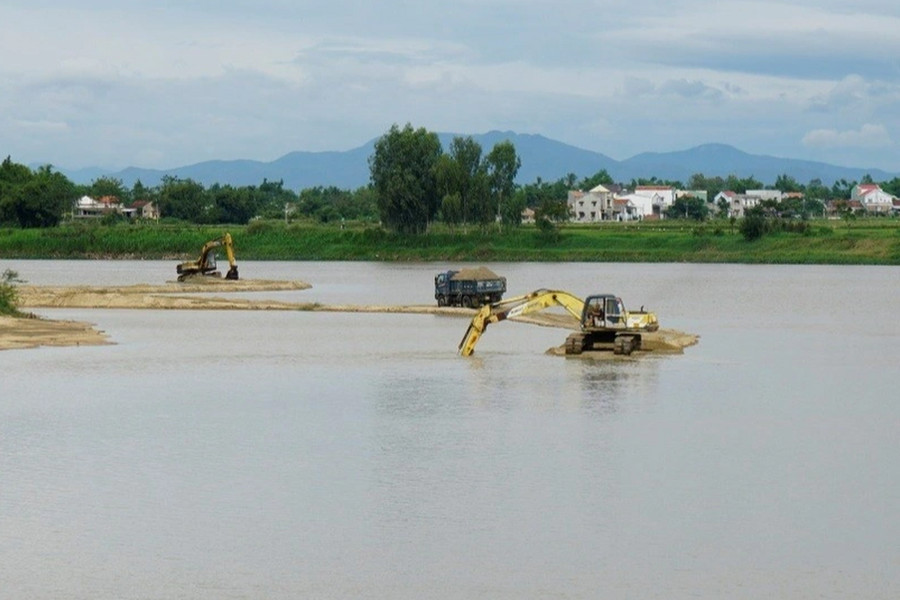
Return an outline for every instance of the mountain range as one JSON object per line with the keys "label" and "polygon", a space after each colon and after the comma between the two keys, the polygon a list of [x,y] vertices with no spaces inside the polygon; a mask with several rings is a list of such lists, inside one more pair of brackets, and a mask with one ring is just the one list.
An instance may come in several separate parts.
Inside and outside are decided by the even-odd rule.
{"label": "mountain range", "polygon": [[[876,181],[889,181],[899,175],[876,169],[845,167],[819,162],[750,154],[726,144],[705,144],[681,151],[661,153],[642,153],[621,161],[600,153],[579,148],[536,134],[493,131],[470,136],[482,146],[483,154],[487,154],[497,143],[507,140],[514,144],[522,163],[516,180],[520,185],[538,181],[554,182],[572,173],[580,180],[605,169],[616,182],[627,183],[634,179],[649,178],[687,183],[692,175],[700,173],[707,177],[735,175],[740,178],[753,177],[767,185],[773,184],[779,175],[788,175],[804,185],[817,178],[827,187],[840,180],[859,181],[866,173]],[[59,170],[75,183],[87,184],[102,176],[119,179],[128,188],[139,180],[146,186],[155,186],[167,175],[196,181],[208,187],[216,183],[237,186],[259,185],[264,180],[283,181],[286,188],[298,190],[320,186],[354,189],[369,183],[368,158],[373,154],[376,138],[359,147],[345,151],[309,152],[301,151],[291,152],[271,162],[248,160],[215,160],[162,170],[131,167],[118,171],[108,171],[97,168]],[[438,133],[443,146],[447,150],[453,138],[464,134]]]}

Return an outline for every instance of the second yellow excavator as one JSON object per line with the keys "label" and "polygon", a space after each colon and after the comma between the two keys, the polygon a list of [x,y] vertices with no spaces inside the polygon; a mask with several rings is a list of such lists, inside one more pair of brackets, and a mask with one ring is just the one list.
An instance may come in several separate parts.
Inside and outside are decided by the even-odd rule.
{"label": "second yellow excavator", "polygon": [[176,269],[178,276],[178,281],[182,281],[193,275],[222,276],[217,270],[215,250],[220,247],[224,247],[229,264],[229,268],[224,279],[233,280],[239,279],[231,234],[226,232],[222,237],[205,243],[197,260],[184,262],[177,265]]}
{"label": "second yellow excavator", "polygon": [[616,354],[630,355],[633,351],[641,349],[642,333],[658,330],[659,324],[656,316],[653,312],[640,311],[628,312],[620,298],[611,294],[592,295],[583,300],[567,292],[558,290],[539,289],[528,294],[500,301],[483,307],[477,312],[459,346],[459,354],[469,357],[474,351],[475,345],[489,324],[539,311],[554,306],[561,306],[580,323],[580,330],[569,335],[565,344],[565,354],[574,355],[591,350],[611,350]]}

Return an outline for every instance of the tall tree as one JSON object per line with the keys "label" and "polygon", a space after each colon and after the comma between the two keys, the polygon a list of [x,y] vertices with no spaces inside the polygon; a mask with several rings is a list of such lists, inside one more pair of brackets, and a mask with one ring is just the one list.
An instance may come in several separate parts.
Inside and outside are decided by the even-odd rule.
{"label": "tall tree", "polygon": [[691,219],[699,221],[703,220],[708,216],[709,210],[706,202],[700,198],[689,196],[685,196],[677,199],[666,210],[666,216],[670,218],[679,219]]}
{"label": "tall tree", "polygon": [[375,143],[375,152],[369,159],[371,180],[377,196],[377,203],[382,222],[386,227],[402,233],[424,233],[439,208],[440,198],[437,190],[435,166],[443,152],[438,135],[422,128],[414,129],[409,123],[402,129],[395,125]]}
{"label": "tall tree", "polygon": [[[475,217],[483,212],[483,208],[479,205],[484,201],[480,191],[483,187],[477,179],[483,177],[482,154],[482,146],[471,137],[455,137],[451,142],[448,154],[443,154],[438,160],[436,165],[437,183],[442,201],[442,206],[448,197],[457,197],[461,211],[461,221],[467,223],[473,220],[478,221]],[[454,209],[450,206],[451,214]]]}
{"label": "tall tree", "polygon": [[725,180],[720,176],[706,177],[701,173],[696,173],[691,176],[688,182],[688,189],[693,190],[705,190],[707,193],[707,200],[711,203],[720,192],[727,189]]}
{"label": "tall tree", "polygon": [[443,195],[440,212],[443,222],[452,226],[463,222],[463,214],[461,197],[458,192]]}
{"label": "tall tree", "polygon": [[802,187],[793,177],[786,174],[782,174],[777,177],[774,186],[774,188],[784,193],[794,193],[802,191]]}
{"label": "tall tree", "polygon": [[[613,179],[607,171],[606,169],[602,169],[593,175],[584,179],[579,186],[580,189],[585,190],[590,190],[599,185],[608,185],[614,183]],[[571,185],[568,189],[572,189]]]}
{"label": "tall tree", "polygon": [[109,196],[117,198],[121,203],[125,204],[129,203],[131,199],[129,190],[124,186],[122,180],[107,176],[102,176],[92,181],[91,185],[89,186],[88,193],[92,198],[99,198]]}
{"label": "tall tree", "polygon": [[515,191],[515,178],[521,165],[521,160],[518,156],[513,143],[507,140],[495,145],[485,159],[485,164],[489,184],[490,194],[496,204],[496,214],[498,219],[502,224],[502,208],[504,201],[512,199]]}
{"label": "tall tree", "polygon": [[835,181],[832,187],[832,196],[836,199],[840,199],[849,200],[851,197],[853,188],[857,185],[855,181],[848,181],[842,178],[841,180]]}
{"label": "tall tree", "polygon": [[150,200],[154,195],[153,189],[146,187],[138,178],[133,185],[131,191],[131,198],[136,201],[145,200]]}
{"label": "tall tree", "polygon": [[184,180],[168,175],[163,177],[159,192],[159,209],[162,216],[175,218],[193,222],[205,222],[207,213],[209,208],[204,187],[199,183],[189,179]]}
{"label": "tall tree", "polygon": [[207,191],[207,195],[211,198],[211,205],[204,216],[204,222],[213,223],[246,224],[257,212],[256,190],[252,187],[241,187],[235,188],[229,185],[221,186],[216,184]]}
{"label": "tall tree", "polygon": [[28,182],[21,186],[13,204],[15,215],[21,227],[52,227],[58,225],[67,211],[71,209],[75,194],[75,185],[59,172],[54,172],[50,166],[41,166]]}
{"label": "tall tree", "polygon": [[894,177],[893,179],[887,182],[883,182],[881,186],[883,190],[895,196],[900,196],[900,178]]}

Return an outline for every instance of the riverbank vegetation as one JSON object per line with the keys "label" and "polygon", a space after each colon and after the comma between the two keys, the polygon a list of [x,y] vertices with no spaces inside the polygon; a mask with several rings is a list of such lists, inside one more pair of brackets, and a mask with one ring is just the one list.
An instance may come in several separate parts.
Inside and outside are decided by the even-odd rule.
{"label": "riverbank vegetation", "polygon": [[243,260],[342,260],[476,262],[515,261],[686,262],[816,264],[900,264],[900,221],[882,218],[876,219],[798,221],[792,228],[773,230],[760,238],[749,242],[734,223],[719,220],[696,223],[675,220],[585,225],[559,224],[549,233],[535,224],[503,229],[489,228],[433,226],[425,235],[408,235],[387,231],[375,225],[358,222],[330,224],[257,220],[246,226],[199,226],[144,223],[110,225],[77,223],[42,229],[0,228],[0,258],[96,259],[105,258],[182,260],[196,257],[204,243],[229,231],[233,236],[238,263]]}
{"label": "riverbank vegetation", "polygon": [[[763,200],[755,207],[734,211],[718,193],[724,190],[737,194],[766,187],[754,178],[692,176],[686,184],[649,178],[616,185],[605,170],[580,180],[571,174],[554,182],[513,183],[521,162],[511,142],[501,142],[485,154],[472,138],[456,137],[444,153],[436,134],[407,124],[403,129],[395,125],[377,142],[369,163],[371,183],[356,190],[317,187],[296,192],[266,179],[258,186],[205,185],[167,175],[156,187],[146,187],[138,180],[129,190],[121,181],[102,176],[87,186],[74,184],[47,165],[35,171],[8,158],[0,164],[0,258],[130,258],[159,259],[195,257],[204,243],[231,231],[240,259],[301,260],[505,261],[595,261],[900,264],[900,219],[889,215],[865,219],[865,210],[852,208],[849,198],[856,182],[840,181],[828,188],[815,179],[805,186],[784,174],[771,187],[783,200]],[[649,185],[692,190],[643,220],[613,221],[636,218],[635,214],[605,215],[602,222],[575,224],[566,198],[571,190],[589,190],[600,184],[623,189]],[[132,212],[112,208],[93,215],[76,215],[75,200],[83,195],[114,201]],[[151,204],[158,209],[152,218],[129,217],[138,203]],[[900,179],[881,184],[886,193],[900,195]]]}
{"label": "riverbank vegetation", "polygon": [[18,291],[14,285],[20,282],[17,272],[6,268],[0,275],[0,316],[23,316],[18,307]]}

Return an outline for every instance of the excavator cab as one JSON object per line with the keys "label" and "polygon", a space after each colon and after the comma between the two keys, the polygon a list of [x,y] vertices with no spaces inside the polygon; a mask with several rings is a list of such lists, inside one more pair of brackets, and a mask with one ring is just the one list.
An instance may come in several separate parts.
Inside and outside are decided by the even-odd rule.
{"label": "excavator cab", "polygon": [[582,314],[581,322],[583,329],[626,329],[625,309],[624,304],[620,298],[609,294],[591,295],[585,301],[584,310]]}

